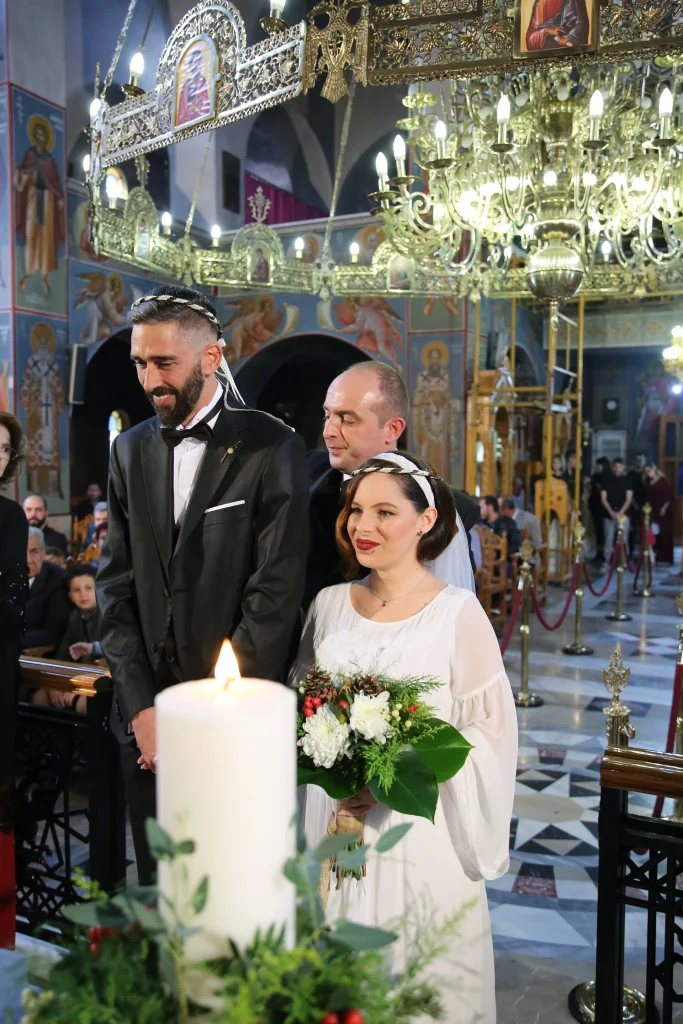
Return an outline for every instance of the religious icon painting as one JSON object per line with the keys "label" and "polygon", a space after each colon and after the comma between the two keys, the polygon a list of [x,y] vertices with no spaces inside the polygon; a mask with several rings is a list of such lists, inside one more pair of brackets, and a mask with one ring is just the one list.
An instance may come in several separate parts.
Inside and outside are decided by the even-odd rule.
{"label": "religious icon painting", "polygon": [[[12,272],[12,236],[9,228],[10,220],[10,190],[12,182],[9,118],[9,88],[3,85],[0,89],[0,208],[5,212],[2,221],[2,230],[0,234],[0,310],[12,306],[12,292],[11,288]],[[2,37],[0,37],[0,46],[2,46]]]}
{"label": "religious icon painting", "polygon": [[390,262],[387,273],[388,279],[388,287],[390,291],[410,291],[412,286],[414,271],[414,263],[412,259],[401,255],[396,255]]}
{"label": "religious icon painting", "polygon": [[151,249],[151,229],[149,216],[145,213],[140,213],[137,218],[135,228],[135,237],[134,254],[135,258],[144,261],[149,261]]}
{"label": "religious icon painting", "polygon": [[541,56],[591,52],[597,50],[599,35],[599,0],[517,0],[515,12],[514,57],[530,59]]}
{"label": "religious icon painting", "polygon": [[187,45],[177,63],[175,85],[174,121],[176,129],[183,128],[209,120],[216,116],[217,55],[215,45],[210,37],[202,35],[194,38]]}
{"label": "religious icon painting", "polygon": [[15,246],[15,303],[20,308],[66,316],[67,311],[65,166],[63,110],[13,86],[12,91],[12,125],[14,174]]}
{"label": "religious icon painting", "polygon": [[250,254],[249,273],[249,279],[252,283],[259,284],[269,284],[270,280],[270,250],[268,246],[262,243],[257,243],[252,249]]}
{"label": "religious icon painting", "polygon": [[13,380],[14,376],[13,367],[12,320],[11,310],[0,310],[0,412],[13,412]]}
{"label": "religious icon painting", "polygon": [[66,334],[66,321],[17,312],[15,319],[18,379],[17,412],[24,428],[27,446],[27,453],[20,481],[21,497],[28,493],[40,493],[48,497],[51,511],[55,513],[67,512],[69,508],[69,469],[68,446],[69,419],[67,398],[68,382],[68,364]]}

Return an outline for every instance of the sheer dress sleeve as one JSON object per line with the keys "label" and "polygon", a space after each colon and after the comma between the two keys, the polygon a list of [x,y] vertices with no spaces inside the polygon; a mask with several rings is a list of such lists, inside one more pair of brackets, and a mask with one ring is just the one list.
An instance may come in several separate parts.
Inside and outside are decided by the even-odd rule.
{"label": "sheer dress sleeve", "polygon": [[512,690],[504,668],[497,638],[478,600],[473,596],[464,601],[457,613],[451,645],[451,693],[453,701],[450,722],[473,745],[464,767],[452,780],[440,786],[441,800],[452,843],[467,876],[473,880],[497,878],[507,870],[509,862],[509,837],[515,786],[517,759],[517,719]]}

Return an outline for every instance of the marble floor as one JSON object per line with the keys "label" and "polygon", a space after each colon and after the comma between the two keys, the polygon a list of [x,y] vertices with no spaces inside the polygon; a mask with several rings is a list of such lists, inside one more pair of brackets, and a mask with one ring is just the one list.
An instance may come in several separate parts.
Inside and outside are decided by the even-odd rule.
{"label": "marble floor", "polygon": [[[604,618],[615,606],[615,580],[601,599],[584,590],[584,642],[594,649],[594,655],[576,658],[562,654],[562,647],[573,640],[573,613],[555,633],[546,632],[533,615],[531,621],[530,688],[545,700],[543,707],[518,710],[520,745],[514,818],[511,830],[511,856],[509,873],[487,886],[496,953],[499,1024],[556,1024],[573,1019],[566,1008],[568,991],[578,982],[590,979],[594,974],[598,851],[599,763],[606,744],[604,708],[611,699],[602,681],[602,671],[617,648],[632,675],[622,702],[629,706],[636,733],[633,745],[661,750],[665,744],[678,642],[676,597],[683,589],[683,581],[671,567],[662,567],[656,574],[655,598],[643,599],[632,596],[628,576],[625,609],[633,621],[613,623]],[[645,957],[645,913],[627,910],[626,982],[642,989]],[[513,689],[519,689],[520,653],[515,636],[504,659]],[[557,620],[566,592],[551,587],[545,617],[551,624]],[[630,807],[649,815],[655,798],[632,795]],[[598,578],[596,589],[605,584]]]}

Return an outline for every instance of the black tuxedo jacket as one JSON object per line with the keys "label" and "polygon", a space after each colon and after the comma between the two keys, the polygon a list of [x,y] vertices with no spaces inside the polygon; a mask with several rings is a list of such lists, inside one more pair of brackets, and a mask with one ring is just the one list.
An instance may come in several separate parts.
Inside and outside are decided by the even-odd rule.
{"label": "black tuxedo jacket", "polygon": [[51,527],[46,525],[43,529],[44,542],[46,547],[54,547],[61,551],[65,558],[68,557],[68,539],[63,533]]}
{"label": "black tuxedo jacket", "polygon": [[[339,554],[335,539],[335,524],[342,505],[341,489],[344,475],[330,466],[327,451],[312,451],[307,454],[310,506],[310,543],[307,567],[304,607],[308,607],[318,593],[326,587],[343,582]],[[480,519],[479,503],[463,491],[452,489],[457,509],[466,532],[473,571],[476,576],[476,568],[472,555],[469,532]]]}
{"label": "black tuxedo jacket", "polygon": [[63,637],[72,608],[67,590],[66,573],[60,567],[44,560],[40,573],[35,578],[30,588],[25,620],[25,630],[22,640],[22,647],[49,645],[58,646]]}
{"label": "black tuxedo jacket", "polygon": [[257,410],[221,410],[198,471],[181,528],[174,544],[172,475],[173,457],[163,442],[156,417],[121,434],[112,446],[108,494],[108,533],[99,564],[97,586],[101,620],[101,644],[114,678],[116,712],[111,723],[122,740],[128,723],[137,713],[153,705],[156,692],[170,681],[164,669],[164,645],[172,634],[180,679],[193,680],[211,677],[224,639],[231,638],[243,676],[282,680],[303,592],[308,535],[305,451],[300,437],[278,420]]}

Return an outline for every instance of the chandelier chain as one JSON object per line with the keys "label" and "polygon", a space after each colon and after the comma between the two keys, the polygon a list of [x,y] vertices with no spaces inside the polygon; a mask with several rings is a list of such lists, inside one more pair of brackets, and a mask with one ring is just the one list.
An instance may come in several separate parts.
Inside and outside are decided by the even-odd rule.
{"label": "chandelier chain", "polygon": [[130,0],[129,6],[127,12],[121,31],[118,37],[117,42],[109,69],[102,88],[102,96],[105,97],[108,89],[111,85],[127,35],[137,2],[137,0]]}
{"label": "chandelier chain", "polygon": [[333,226],[340,189],[343,168],[349,135],[353,104],[356,88],[356,79],[354,75],[349,87],[349,91],[342,128],[339,153],[335,171],[335,176],[329,214],[326,227],[321,257],[321,265],[324,267],[330,256],[330,248]]}

